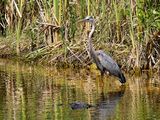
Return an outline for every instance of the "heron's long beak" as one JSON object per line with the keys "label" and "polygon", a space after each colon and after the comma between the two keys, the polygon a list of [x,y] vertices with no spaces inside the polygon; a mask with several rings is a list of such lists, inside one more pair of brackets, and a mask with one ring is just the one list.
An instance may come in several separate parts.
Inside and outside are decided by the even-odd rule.
{"label": "heron's long beak", "polygon": [[86,22],[86,19],[81,19],[83,20],[80,20],[76,23]]}

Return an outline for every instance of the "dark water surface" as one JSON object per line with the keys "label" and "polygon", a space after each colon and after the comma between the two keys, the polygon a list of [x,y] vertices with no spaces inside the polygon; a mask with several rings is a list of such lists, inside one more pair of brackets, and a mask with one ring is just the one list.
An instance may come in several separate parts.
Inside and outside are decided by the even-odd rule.
{"label": "dark water surface", "polygon": [[[149,79],[146,74],[139,77],[131,76],[125,74],[127,79],[127,82],[125,86],[121,86],[119,82],[116,78],[107,76],[106,75],[102,83],[100,76],[94,71],[89,72],[89,71],[83,69],[79,70],[69,69],[64,69],[58,70],[52,67],[33,66],[7,60],[0,60],[0,120],[160,120],[160,77],[155,75]],[[70,104],[76,102],[85,103],[93,106],[89,108],[84,108],[76,110],[71,109]]]}

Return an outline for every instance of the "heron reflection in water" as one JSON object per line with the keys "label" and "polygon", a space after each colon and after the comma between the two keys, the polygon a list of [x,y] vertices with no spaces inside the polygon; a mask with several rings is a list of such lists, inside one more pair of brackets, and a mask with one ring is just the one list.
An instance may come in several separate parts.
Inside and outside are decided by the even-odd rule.
{"label": "heron reflection in water", "polygon": [[123,97],[125,93],[126,86],[122,85],[121,85],[119,90],[115,91],[111,91],[107,93],[103,93],[103,92],[102,90],[101,96],[97,101],[97,106],[96,108],[92,108],[93,112],[94,113],[90,113],[93,115],[91,115],[93,119],[100,120],[106,120],[111,118],[115,116],[116,112],[117,111],[115,111],[118,104],[119,104]]}

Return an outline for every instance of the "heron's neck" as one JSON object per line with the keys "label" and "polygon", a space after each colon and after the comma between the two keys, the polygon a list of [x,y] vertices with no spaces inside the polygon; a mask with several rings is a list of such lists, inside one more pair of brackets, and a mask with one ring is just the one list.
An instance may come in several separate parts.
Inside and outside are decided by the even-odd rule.
{"label": "heron's neck", "polygon": [[92,36],[94,32],[95,28],[95,22],[94,22],[92,23],[91,24],[92,28],[91,29],[90,34],[89,32],[88,43],[89,51],[91,54],[94,53],[95,50],[94,50],[92,42]]}

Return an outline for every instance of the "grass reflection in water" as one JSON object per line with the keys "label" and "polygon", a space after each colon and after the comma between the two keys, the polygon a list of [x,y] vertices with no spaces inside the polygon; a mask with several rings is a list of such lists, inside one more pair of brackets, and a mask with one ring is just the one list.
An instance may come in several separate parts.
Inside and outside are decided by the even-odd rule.
{"label": "grass reflection in water", "polygon": [[[85,120],[103,120],[107,119],[112,120],[133,120],[156,119],[160,119],[160,95],[159,76],[153,76],[149,80],[145,73],[141,77],[130,76],[126,74],[127,82],[125,86],[121,86],[118,80],[113,77],[105,76],[104,80],[102,81],[99,75],[92,72],[89,72],[83,69],[80,70],[66,69],[57,70],[57,69],[50,67],[33,66],[12,62],[5,60],[0,60],[0,119],[23,119],[36,120],[34,119],[42,120],[46,119],[69,120],[78,120],[76,119]],[[84,108],[76,110],[71,109],[70,104],[76,102],[80,102],[89,104],[94,106],[89,108]]]}

